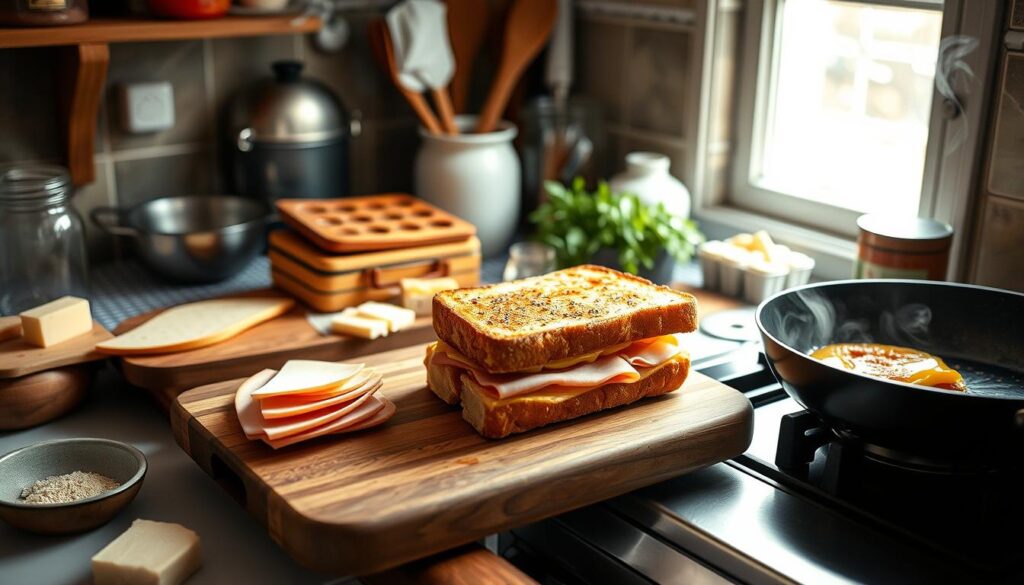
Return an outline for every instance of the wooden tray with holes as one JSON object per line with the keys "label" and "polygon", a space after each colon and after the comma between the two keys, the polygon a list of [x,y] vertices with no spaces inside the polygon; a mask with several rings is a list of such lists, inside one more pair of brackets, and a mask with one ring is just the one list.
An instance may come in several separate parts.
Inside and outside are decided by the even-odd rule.
{"label": "wooden tray with holes", "polygon": [[475,226],[408,194],[385,194],[369,196],[321,200],[299,199],[281,199],[275,203],[284,222],[295,229],[317,246],[330,252],[341,253],[363,252],[421,246],[464,240],[475,235]]}
{"label": "wooden tray with holes", "polygon": [[270,234],[268,255],[271,265],[274,284],[320,312],[334,312],[369,300],[394,301],[400,295],[399,282],[403,278],[453,277],[464,287],[478,284],[481,264],[480,241],[473,236],[457,242],[390,250],[343,255],[330,254],[316,248],[290,230],[278,230]]}

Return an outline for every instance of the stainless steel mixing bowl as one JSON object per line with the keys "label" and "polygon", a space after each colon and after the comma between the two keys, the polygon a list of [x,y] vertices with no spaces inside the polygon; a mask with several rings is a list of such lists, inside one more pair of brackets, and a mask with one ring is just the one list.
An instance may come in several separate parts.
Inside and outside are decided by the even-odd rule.
{"label": "stainless steel mixing bowl", "polygon": [[151,269],[170,279],[185,282],[214,282],[226,279],[243,269],[263,248],[266,222],[270,211],[262,201],[230,195],[192,195],[154,199],[125,210],[109,207],[96,208],[90,214],[92,221],[107,233],[134,238],[140,256]]}

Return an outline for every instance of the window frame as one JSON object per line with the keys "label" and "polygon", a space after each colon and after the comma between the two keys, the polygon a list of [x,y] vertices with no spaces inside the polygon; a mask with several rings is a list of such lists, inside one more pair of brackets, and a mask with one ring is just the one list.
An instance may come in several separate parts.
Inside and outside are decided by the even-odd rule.
{"label": "window frame", "polygon": [[[735,194],[749,186],[750,153],[754,145],[753,118],[758,99],[765,99],[760,69],[775,59],[763,59],[762,47],[777,36],[763,34],[778,25],[773,18],[766,22],[766,7],[777,13],[778,0],[749,0],[744,6],[743,25],[739,26],[740,46],[736,49],[740,62],[730,100],[726,103],[710,89],[719,73],[712,56],[719,13],[738,9],[736,0],[708,0],[699,15],[705,52],[701,62],[701,105],[696,113],[697,137],[694,214],[711,234],[767,229],[776,240],[812,255],[819,262],[815,273],[824,278],[849,278],[856,252],[855,237],[857,211],[839,215],[838,208],[782,194],[757,210],[738,202]],[[955,232],[951,254],[950,278],[960,280],[966,273],[966,256],[972,205],[982,164],[981,157],[988,123],[988,107],[1001,37],[1003,9],[1000,3],[971,3],[967,0],[880,0],[874,3],[891,6],[930,7],[941,2],[943,14],[941,38],[964,34],[979,39],[977,48],[962,60],[973,71],[971,79],[954,79],[954,88],[963,108],[951,108],[948,100],[933,91],[929,129],[919,214],[953,224]],[[711,139],[708,129],[713,111],[722,107],[732,110],[733,128],[727,145]],[[709,163],[724,148],[731,152],[724,188]],[[816,216],[825,217],[825,222],[805,221]],[[779,206],[786,207],[786,213],[779,213]]]}

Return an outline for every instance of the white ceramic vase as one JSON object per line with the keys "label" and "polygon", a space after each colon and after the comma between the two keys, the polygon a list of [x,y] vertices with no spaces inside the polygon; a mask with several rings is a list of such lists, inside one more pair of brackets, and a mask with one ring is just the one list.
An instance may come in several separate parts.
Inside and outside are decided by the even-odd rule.
{"label": "white ceramic vase", "polygon": [[688,218],[691,210],[691,194],[684,184],[669,173],[670,161],[666,155],[650,152],[631,152],[626,157],[626,170],[610,179],[609,185],[613,192],[630,192],[635,194],[647,205],[665,204],[666,209],[675,215]]}
{"label": "white ceramic vase", "polygon": [[512,143],[517,134],[517,128],[509,122],[501,122],[496,131],[484,134],[470,133],[476,124],[476,116],[457,116],[456,121],[462,134],[454,136],[430,134],[421,128],[422,143],[416,157],[414,178],[416,195],[475,225],[484,256],[491,256],[504,252],[517,226],[521,194],[521,172],[520,161]]}

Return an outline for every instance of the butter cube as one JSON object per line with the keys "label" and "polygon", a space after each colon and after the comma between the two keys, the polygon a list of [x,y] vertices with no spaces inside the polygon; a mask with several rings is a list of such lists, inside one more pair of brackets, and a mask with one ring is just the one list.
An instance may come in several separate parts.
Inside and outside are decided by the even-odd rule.
{"label": "butter cube", "polygon": [[331,329],[335,333],[370,339],[388,336],[389,330],[388,321],[360,316],[355,308],[349,308],[333,318],[331,322]]}
{"label": "butter cube", "polygon": [[394,332],[409,327],[415,322],[416,314],[413,310],[385,303],[369,301],[362,304],[357,307],[357,315],[365,318],[376,319],[386,322],[388,327],[388,332]]}
{"label": "butter cube", "polygon": [[93,580],[94,585],[176,585],[183,582],[201,566],[201,557],[198,534],[178,524],[136,519],[132,526],[92,558]]}
{"label": "butter cube", "polygon": [[52,346],[88,333],[94,328],[88,300],[71,296],[66,296],[26,311],[20,314],[22,334],[26,342],[44,348]]}
{"label": "butter cube", "polygon": [[446,290],[460,289],[459,283],[454,278],[446,277],[445,278],[423,279],[406,278],[401,280],[402,304],[405,308],[412,309],[418,315],[430,315],[432,311],[432,302],[434,294]]}

